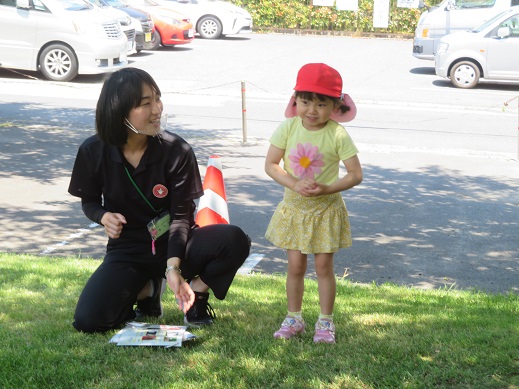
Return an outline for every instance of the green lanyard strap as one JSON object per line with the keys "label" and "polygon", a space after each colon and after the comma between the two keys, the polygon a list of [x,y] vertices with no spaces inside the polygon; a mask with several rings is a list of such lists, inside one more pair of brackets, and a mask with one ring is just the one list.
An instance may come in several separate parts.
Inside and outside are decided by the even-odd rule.
{"label": "green lanyard strap", "polygon": [[126,166],[124,166],[126,172],[130,180],[141,196],[146,202],[154,212],[159,213],[160,211],[161,210],[156,210],[148,200],[143,194],[132,178]]}

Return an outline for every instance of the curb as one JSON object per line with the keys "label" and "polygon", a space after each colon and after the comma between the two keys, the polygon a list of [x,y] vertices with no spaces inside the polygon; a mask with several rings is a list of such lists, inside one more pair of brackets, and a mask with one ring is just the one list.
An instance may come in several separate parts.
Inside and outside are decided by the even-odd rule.
{"label": "curb", "polygon": [[253,33],[272,33],[292,35],[311,35],[334,36],[339,36],[359,38],[384,38],[391,39],[410,40],[414,38],[414,34],[398,33],[384,33],[370,32],[348,31],[321,30],[301,29],[275,28],[259,27],[257,28],[253,28]]}

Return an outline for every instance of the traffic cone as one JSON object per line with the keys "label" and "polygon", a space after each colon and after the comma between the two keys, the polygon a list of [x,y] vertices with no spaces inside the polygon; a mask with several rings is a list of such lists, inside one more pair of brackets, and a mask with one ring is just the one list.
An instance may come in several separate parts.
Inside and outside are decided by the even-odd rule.
{"label": "traffic cone", "polygon": [[229,224],[229,216],[222,170],[222,164],[219,156],[211,156],[209,159],[207,168],[203,184],[204,193],[200,200],[199,199],[198,210],[196,217],[196,223],[201,227],[212,224]]}

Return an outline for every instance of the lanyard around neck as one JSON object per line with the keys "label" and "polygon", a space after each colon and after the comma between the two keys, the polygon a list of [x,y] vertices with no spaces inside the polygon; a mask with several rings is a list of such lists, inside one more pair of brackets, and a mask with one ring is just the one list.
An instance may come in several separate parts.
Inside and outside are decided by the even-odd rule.
{"label": "lanyard around neck", "polygon": [[148,200],[143,194],[140,189],[136,184],[132,178],[126,166],[124,166],[126,172],[130,180],[138,192],[141,196],[146,202],[154,212],[159,213],[160,211],[161,210],[156,210]]}

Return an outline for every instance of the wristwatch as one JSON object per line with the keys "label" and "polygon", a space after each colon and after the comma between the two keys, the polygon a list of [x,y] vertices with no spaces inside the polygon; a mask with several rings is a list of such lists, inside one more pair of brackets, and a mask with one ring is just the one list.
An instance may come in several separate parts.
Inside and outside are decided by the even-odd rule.
{"label": "wristwatch", "polygon": [[173,265],[171,266],[167,266],[166,270],[165,271],[165,278],[167,278],[168,272],[172,270],[174,270],[178,272],[180,275],[181,273],[181,269],[177,266]]}

